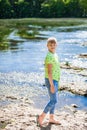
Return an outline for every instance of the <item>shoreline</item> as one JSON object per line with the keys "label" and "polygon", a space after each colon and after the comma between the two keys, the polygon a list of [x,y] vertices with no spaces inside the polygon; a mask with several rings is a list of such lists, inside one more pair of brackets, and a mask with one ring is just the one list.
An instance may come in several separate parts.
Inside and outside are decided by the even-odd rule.
{"label": "shoreline", "polygon": [[[4,64],[2,64],[1,69],[2,67],[2,72],[0,72],[0,101],[1,105],[6,102],[6,106],[1,107],[0,110],[0,130],[52,130],[87,130],[87,111],[82,110],[78,110],[73,106],[69,105],[64,107],[60,110],[55,112],[55,118],[59,120],[62,124],[61,126],[49,125],[41,128],[37,127],[36,122],[36,115],[41,113],[42,111],[39,105],[39,109],[33,106],[33,102],[29,99],[32,99],[33,95],[35,98],[39,95],[46,94],[46,90],[44,84],[44,74],[42,69],[41,67],[41,71],[37,72],[25,72],[27,71],[20,72],[20,68],[18,72],[11,66],[13,70],[12,71],[3,73]],[[86,79],[87,73],[87,68],[77,67],[79,66],[74,66],[67,61],[65,63],[61,65],[62,69],[62,72],[60,84],[60,90],[64,90],[69,91],[77,95],[87,96],[87,90],[86,86],[87,84],[87,77]],[[14,20],[1,20],[2,22],[2,26],[1,24],[3,34],[2,36],[4,37],[6,31],[6,34],[6,40],[8,36],[7,36],[10,32],[11,35],[10,39],[8,40],[11,40],[11,36],[13,41],[8,41],[14,46],[11,46],[9,50],[14,49],[10,51],[13,53],[17,51],[18,44],[16,43],[23,42],[21,38],[20,38],[14,34],[11,33],[15,29],[19,29],[21,32],[24,27],[28,27],[28,31],[30,29],[29,25],[29,21],[33,25],[36,23],[36,19],[25,19],[21,21],[21,19],[17,20],[16,19]],[[64,19],[58,20],[58,24],[56,21],[51,19],[50,22],[48,19],[44,21],[43,19],[37,19],[37,25],[42,25],[42,29],[46,29],[47,22],[50,26],[54,26],[56,22],[57,26],[64,25],[65,25],[65,21]],[[69,28],[65,27],[65,32],[69,32],[75,25],[75,30],[80,29],[84,30],[84,26],[86,29],[87,20],[83,21],[83,20],[79,21],[79,18],[77,22],[75,21],[72,27],[69,26]],[[80,53],[82,54],[74,55],[78,58],[87,58],[87,53]],[[65,26],[70,25],[74,21],[71,18],[71,22],[70,19]],[[83,42],[80,47],[86,46],[87,42]],[[27,49],[27,47],[31,48],[30,46],[26,46],[22,51]],[[30,53],[22,53],[26,55],[26,54],[30,56],[31,57]],[[8,64],[10,60],[4,61],[4,62]],[[26,64],[30,65],[29,64],[29,63],[24,60]],[[39,97],[38,99],[37,97],[36,102],[39,101]],[[85,105],[87,108],[87,105],[81,100]],[[46,119],[48,122],[48,115]],[[8,69],[9,68],[11,67],[7,65]],[[23,57],[19,53],[17,54]],[[36,52],[32,54],[36,55]],[[18,63],[20,63],[20,60],[18,60]],[[22,67],[26,68],[26,65]],[[32,27],[30,23],[31,28],[31,30],[33,26]],[[63,30],[64,32],[64,26],[63,28],[62,32]],[[77,25],[77,23],[80,24],[80,25]],[[26,42],[26,39],[23,41]],[[10,58],[8,57],[7,57],[8,60]],[[44,101],[41,103],[44,104]],[[9,57],[12,58],[13,59],[14,57]],[[77,107],[80,107],[77,105],[76,103]],[[18,58],[17,56],[15,59]],[[29,60],[29,57],[25,57],[28,58]],[[78,43],[77,40],[76,43]],[[20,52],[19,49],[18,52]],[[85,62],[82,63],[85,64]],[[6,70],[8,70],[7,67]],[[15,39],[18,38],[20,39]],[[3,43],[3,38],[2,41]],[[43,49],[42,50],[44,53]],[[4,57],[5,59],[5,54]],[[11,55],[6,55],[9,56]],[[81,42],[81,38],[80,41]]]}
{"label": "shoreline", "polygon": [[[32,104],[23,103],[23,102],[19,104],[11,104],[6,107],[1,108],[0,111],[0,130],[47,130],[45,129],[50,130],[67,130],[65,129],[70,130],[82,130],[82,129],[86,130],[87,128],[87,113],[86,111],[78,110],[72,106],[71,107],[67,106],[62,110],[60,111],[56,111],[55,114],[55,119],[60,121],[61,123],[61,125],[47,125],[49,124],[42,126],[44,127],[37,127],[36,118],[37,114],[39,114],[43,111],[41,109],[37,109],[32,107]],[[46,120],[45,118],[44,122],[48,122],[49,117],[47,114]]]}
{"label": "shoreline", "polygon": [[[35,99],[35,103],[37,99],[38,100],[39,96],[42,100],[44,98],[46,101],[47,99],[47,91],[46,87],[44,83],[44,73],[25,73],[21,72],[17,73],[18,72],[14,72],[10,73],[0,73],[1,81],[6,81],[1,83],[0,86],[0,103],[1,107],[5,105],[9,105],[11,103],[19,103],[24,100],[26,100],[27,103],[30,102],[30,99]],[[63,97],[68,98],[73,94],[80,96],[84,96],[86,99],[87,91],[86,85],[87,83],[84,81],[86,80],[86,76],[79,77],[78,73],[72,70],[68,69],[62,69],[62,74],[59,87],[59,93],[62,92],[66,91],[66,95],[61,97],[63,100]],[[80,103],[74,102],[75,98],[74,97],[71,101],[75,103],[76,104],[81,104],[78,99],[78,101]],[[68,97],[68,92],[71,92],[71,95],[70,93]],[[43,96],[41,97],[40,97],[41,94]],[[67,100],[69,103],[70,104],[69,100]],[[68,103],[65,100],[66,104]],[[72,73],[74,72],[74,74]],[[35,78],[34,76],[35,74]]]}
{"label": "shoreline", "polygon": [[[2,94],[3,94],[7,96],[14,95],[14,94],[17,95],[17,92],[19,96],[20,95],[22,91],[24,91],[28,90],[29,92],[28,87],[30,87],[30,92],[35,91],[36,93],[36,91],[40,92],[41,90],[39,89],[45,88],[44,73],[42,72],[33,72],[29,73],[25,72],[27,73],[19,72],[13,72],[9,73],[0,73],[1,80],[6,82],[7,83],[6,86],[4,82],[3,81],[0,85],[1,89],[1,95],[3,96]],[[65,90],[70,92],[74,94],[82,95],[83,96],[87,96],[87,89],[86,85],[87,85],[86,79],[86,75],[87,69],[85,71],[85,69],[81,71],[79,71],[79,69],[74,70],[72,69],[68,69],[62,68],[61,71],[61,76],[59,88],[61,90]],[[8,91],[4,91],[5,88],[8,88]],[[20,87],[21,91],[20,93],[19,91],[18,93]],[[31,94],[35,94],[35,95],[37,94],[33,93]],[[35,76],[33,79],[34,74]],[[10,92],[11,90],[12,94]],[[44,89],[43,92],[45,91]],[[20,79],[20,83],[19,81]],[[12,77],[14,78],[11,78]],[[34,88],[31,88],[32,87]]]}

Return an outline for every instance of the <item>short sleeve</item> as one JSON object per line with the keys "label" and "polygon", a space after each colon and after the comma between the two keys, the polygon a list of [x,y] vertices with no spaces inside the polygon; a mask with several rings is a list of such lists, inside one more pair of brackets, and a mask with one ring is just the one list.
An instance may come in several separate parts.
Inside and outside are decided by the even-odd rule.
{"label": "short sleeve", "polygon": [[53,64],[53,57],[51,55],[47,55],[45,62],[47,64]]}

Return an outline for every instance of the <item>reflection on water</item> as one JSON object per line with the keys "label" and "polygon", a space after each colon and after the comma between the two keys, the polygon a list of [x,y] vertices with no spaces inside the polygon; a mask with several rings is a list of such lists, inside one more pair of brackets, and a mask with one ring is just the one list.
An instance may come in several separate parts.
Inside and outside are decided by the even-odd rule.
{"label": "reflection on water", "polygon": [[[10,94],[10,92],[14,95],[15,93],[17,97],[18,96],[22,95],[23,96],[27,95],[29,97],[36,96],[36,94],[40,96],[37,103],[38,103],[40,99],[40,103],[42,99],[42,98],[47,99],[47,95],[46,97],[44,97],[40,95],[46,92],[46,90],[45,89],[41,90],[44,83],[44,59],[47,53],[46,40],[30,40],[22,39],[19,37],[14,35],[15,32],[14,32],[8,37],[13,41],[9,50],[5,51],[0,51],[0,95]],[[65,28],[51,28],[49,27],[50,30],[47,29],[46,32],[44,29],[43,32],[40,28],[40,33],[44,34],[45,37],[54,36],[58,39],[58,45],[57,52],[59,56],[61,62],[65,61],[69,61],[73,63],[75,65],[83,67],[87,67],[87,59],[82,59],[75,56],[81,53],[87,53],[87,47],[85,47],[81,46],[81,44],[87,41],[87,33],[86,29],[84,30],[74,30],[71,32],[67,32],[62,30]],[[68,104],[72,102],[77,100],[76,104],[80,105],[82,108],[86,106],[85,101],[87,99],[78,96],[67,94],[65,96],[61,93],[59,97],[60,104],[59,107],[64,105],[64,103]],[[87,80],[82,77],[82,81],[86,81]],[[64,77],[66,75],[65,79],[67,79],[68,74],[67,76],[65,73]],[[58,31],[58,29],[61,29],[61,31]],[[71,79],[72,75],[70,78]],[[15,39],[15,43],[14,41]],[[17,43],[16,41],[17,39]],[[82,105],[81,103],[82,101]]]}

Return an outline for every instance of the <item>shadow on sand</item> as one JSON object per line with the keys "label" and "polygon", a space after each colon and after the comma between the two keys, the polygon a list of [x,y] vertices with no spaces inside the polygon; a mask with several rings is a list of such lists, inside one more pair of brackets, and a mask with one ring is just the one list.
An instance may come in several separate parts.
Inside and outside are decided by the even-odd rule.
{"label": "shadow on sand", "polygon": [[49,124],[45,126],[41,126],[40,129],[41,130],[51,130],[51,126],[53,125]]}

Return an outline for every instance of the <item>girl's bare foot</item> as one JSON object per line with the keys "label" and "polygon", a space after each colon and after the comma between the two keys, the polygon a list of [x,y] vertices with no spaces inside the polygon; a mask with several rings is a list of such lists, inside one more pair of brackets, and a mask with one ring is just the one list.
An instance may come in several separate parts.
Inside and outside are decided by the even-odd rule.
{"label": "girl's bare foot", "polygon": [[38,117],[38,122],[40,126],[42,126],[42,122],[43,120],[41,115],[39,116]]}
{"label": "girl's bare foot", "polygon": [[61,123],[60,122],[53,119],[50,119],[49,123],[52,124],[61,125]]}
{"label": "girl's bare foot", "polygon": [[40,114],[42,115],[38,115],[37,120],[37,125],[38,123],[41,127],[43,122],[43,121],[46,115],[45,113]]}
{"label": "girl's bare foot", "polygon": [[61,125],[61,123],[60,122],[55,120],[54,118],[54,114],[50,114],[50,118],[49,123],[52,124]]}

